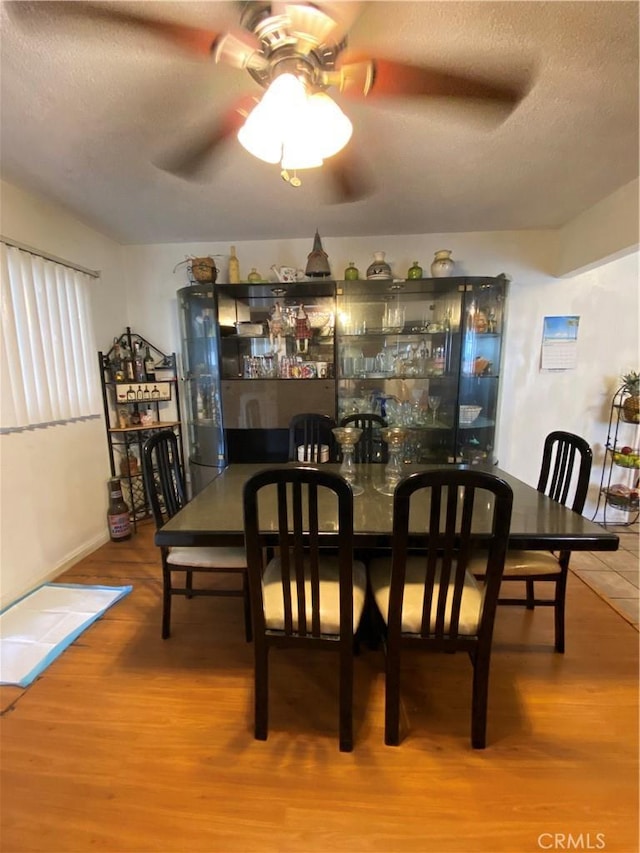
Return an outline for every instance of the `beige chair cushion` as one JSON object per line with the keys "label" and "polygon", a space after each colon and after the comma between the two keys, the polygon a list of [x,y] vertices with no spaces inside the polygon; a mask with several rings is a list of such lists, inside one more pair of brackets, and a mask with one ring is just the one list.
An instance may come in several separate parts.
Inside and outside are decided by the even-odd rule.
{"label": "beige chair cushion", "polygon": [[[419,634],[421,629],[424,583],[426,568],[426,559],[419,557],[407,557],[402,619],[402,633]],[[483,590],[470,573],[466,572],[462,597],[458,633],[467,636],[473,636],[477,634],[483,603]],[[389,602],[389,589],[391,570],[391,560],[387,558],[373,559],[370,565],[370,580],[374,596],[383,618],[387,621]],[[440,566],[436,566],[436,577],[432,602],[430,631],[434,631],[439,586]],[[450,608],[453,595],[453,586],[447,595],[447,614],[445,618],[445,632],[449,629]]]}
{"label": "beige chair cushion", "polygon": [[[558,558],[548,551],[509,551],[506,558],[503,577],[514,575],[529,576],[551,574],[558,574],[561,570]],[[486,568],[486,556],[476,556],[471,559],[467,569],[474,575],[484,575]]]}
{"label": "beige chair cushion", "polygon": [[171,547],[166,561],[173,566],[190,566],[202,568],[215,568],[242,569],[247,567],[245,548],[236,547]]}
{"label": "beige chair cushion", "polygon": [[[320,579],[320,626],[322,634],[336,635],[340,634],[339,583],[338,557],[329,556],[321,558],[319,567]],[[281,562],[279,557],[274,557],[266,567],[263,577],[263,599],[266,627],[273,630],[284,630],[284,608],[281,575]],[[358,561],[353,561],[353,627],[354,633],[360,620],[364,605],[366,586],[366,570],[364,564]],[[295,628],[297,624],[297,602],[295,581],[291,581],[291,586],[293,623]],[[308,621],[310,620],[311,602],[311,587],[310,580],[305,581],[305,592]],[[309,576],[308,564],[305,568],[305,578]]]}

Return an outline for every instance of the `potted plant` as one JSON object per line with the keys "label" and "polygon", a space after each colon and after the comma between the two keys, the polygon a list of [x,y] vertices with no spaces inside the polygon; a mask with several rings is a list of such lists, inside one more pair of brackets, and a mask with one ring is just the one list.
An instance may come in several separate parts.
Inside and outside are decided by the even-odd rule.
{"label": "potted plant", "polygon": [[622,383],[621,390],[626,397],[623,397],[622,406],[624,420],[634,423],[640,422],[640,373],[636,371],[631,371],[622,375]]}

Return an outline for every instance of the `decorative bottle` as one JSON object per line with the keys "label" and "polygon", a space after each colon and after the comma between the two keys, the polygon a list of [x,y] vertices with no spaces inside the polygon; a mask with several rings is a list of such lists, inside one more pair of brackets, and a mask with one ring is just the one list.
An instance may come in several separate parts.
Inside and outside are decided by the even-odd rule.
{"label": "decorative bottle", "polygon": [[248,282],[253,283],[257,283],[262,281],[262,277],[255,267],[252,267],[250,272],[247,278]]}
{"label": "decorative bottle", "polygon": [[125,378],[119,340],[116,336],[114,340],[110,365],[111,377],[114,382],[123,382]]}
{"label": "decorative bottle", "polygon": [[148,382],[154,381],[155,377],[155,365],[153,357],[151,355],[149,346],[147,346],[145,352],[144,365],[146,380]]}
{"label": "decorative bottle", "polygon": [[432,277],[437,278],[450,276],[453,270],[454,264],[450,250],[440,250],[435,252],[434,259],[430,268]]}
{"label": "decorative bottle", "polygon": [[229,283],[234,284],[239,283],[240,279],[239,261],[236,255],[236,247],[232,245],[230,248],[230,254],[228,268]]}
{"label": "decorative bottle", "polygon": [[385,260],[385,252],[379,251],[374,253],[374,261],[367,269],[367,279],[391,279],[392,277],[391,269],[389,265]]}
{"label": "decorative bottle", "polygon": [[418,263],[418,261],[414,261],[412,266],[409,269],[407,275],[407,280],[413,280],[422,279],[423,275],[422,267]]}
{"label": "decorative bottle", "polygon": [[129,514],[129,508],[123,497],[120,478],[110,478],[108,485],[109,497],[109,504],[107,512],[107,518],[110,537],[112,541],[123,541],[131,538],[131,526]]}
{"label": "decorative bottle", "polygon": [[349,264],[345,270],[344,275],[344,279],[348,281],[353,280],[359,280],[359,271],[355,266],[353,261],[349,261]]}

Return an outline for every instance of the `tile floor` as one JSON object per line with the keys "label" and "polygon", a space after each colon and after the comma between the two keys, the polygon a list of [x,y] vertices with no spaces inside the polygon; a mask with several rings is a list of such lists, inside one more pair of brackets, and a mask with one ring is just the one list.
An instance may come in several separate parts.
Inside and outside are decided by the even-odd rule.
{"label": "tile floor", "polygon": [[606,529],[619,535],[620,539],[619,551],[613,552],[574,552],[571,558],[570,569],[612,606],[621,615],[639,630],[640,620],[640,599],[639,522],[629,526],[618,526],[609,524]]}

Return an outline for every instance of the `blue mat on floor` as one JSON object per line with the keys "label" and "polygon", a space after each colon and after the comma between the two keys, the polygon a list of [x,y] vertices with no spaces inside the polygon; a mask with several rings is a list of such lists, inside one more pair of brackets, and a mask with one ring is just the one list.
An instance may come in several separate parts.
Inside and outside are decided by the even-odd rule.
{"label": "blue mat on floor", "polygon": [[108,609],[119,600],[131,592],[132,585],[113,587],[76,584],[48,583],[39,587],[0,612],[0,684],[26,687],[39,675],[79,636]]}

